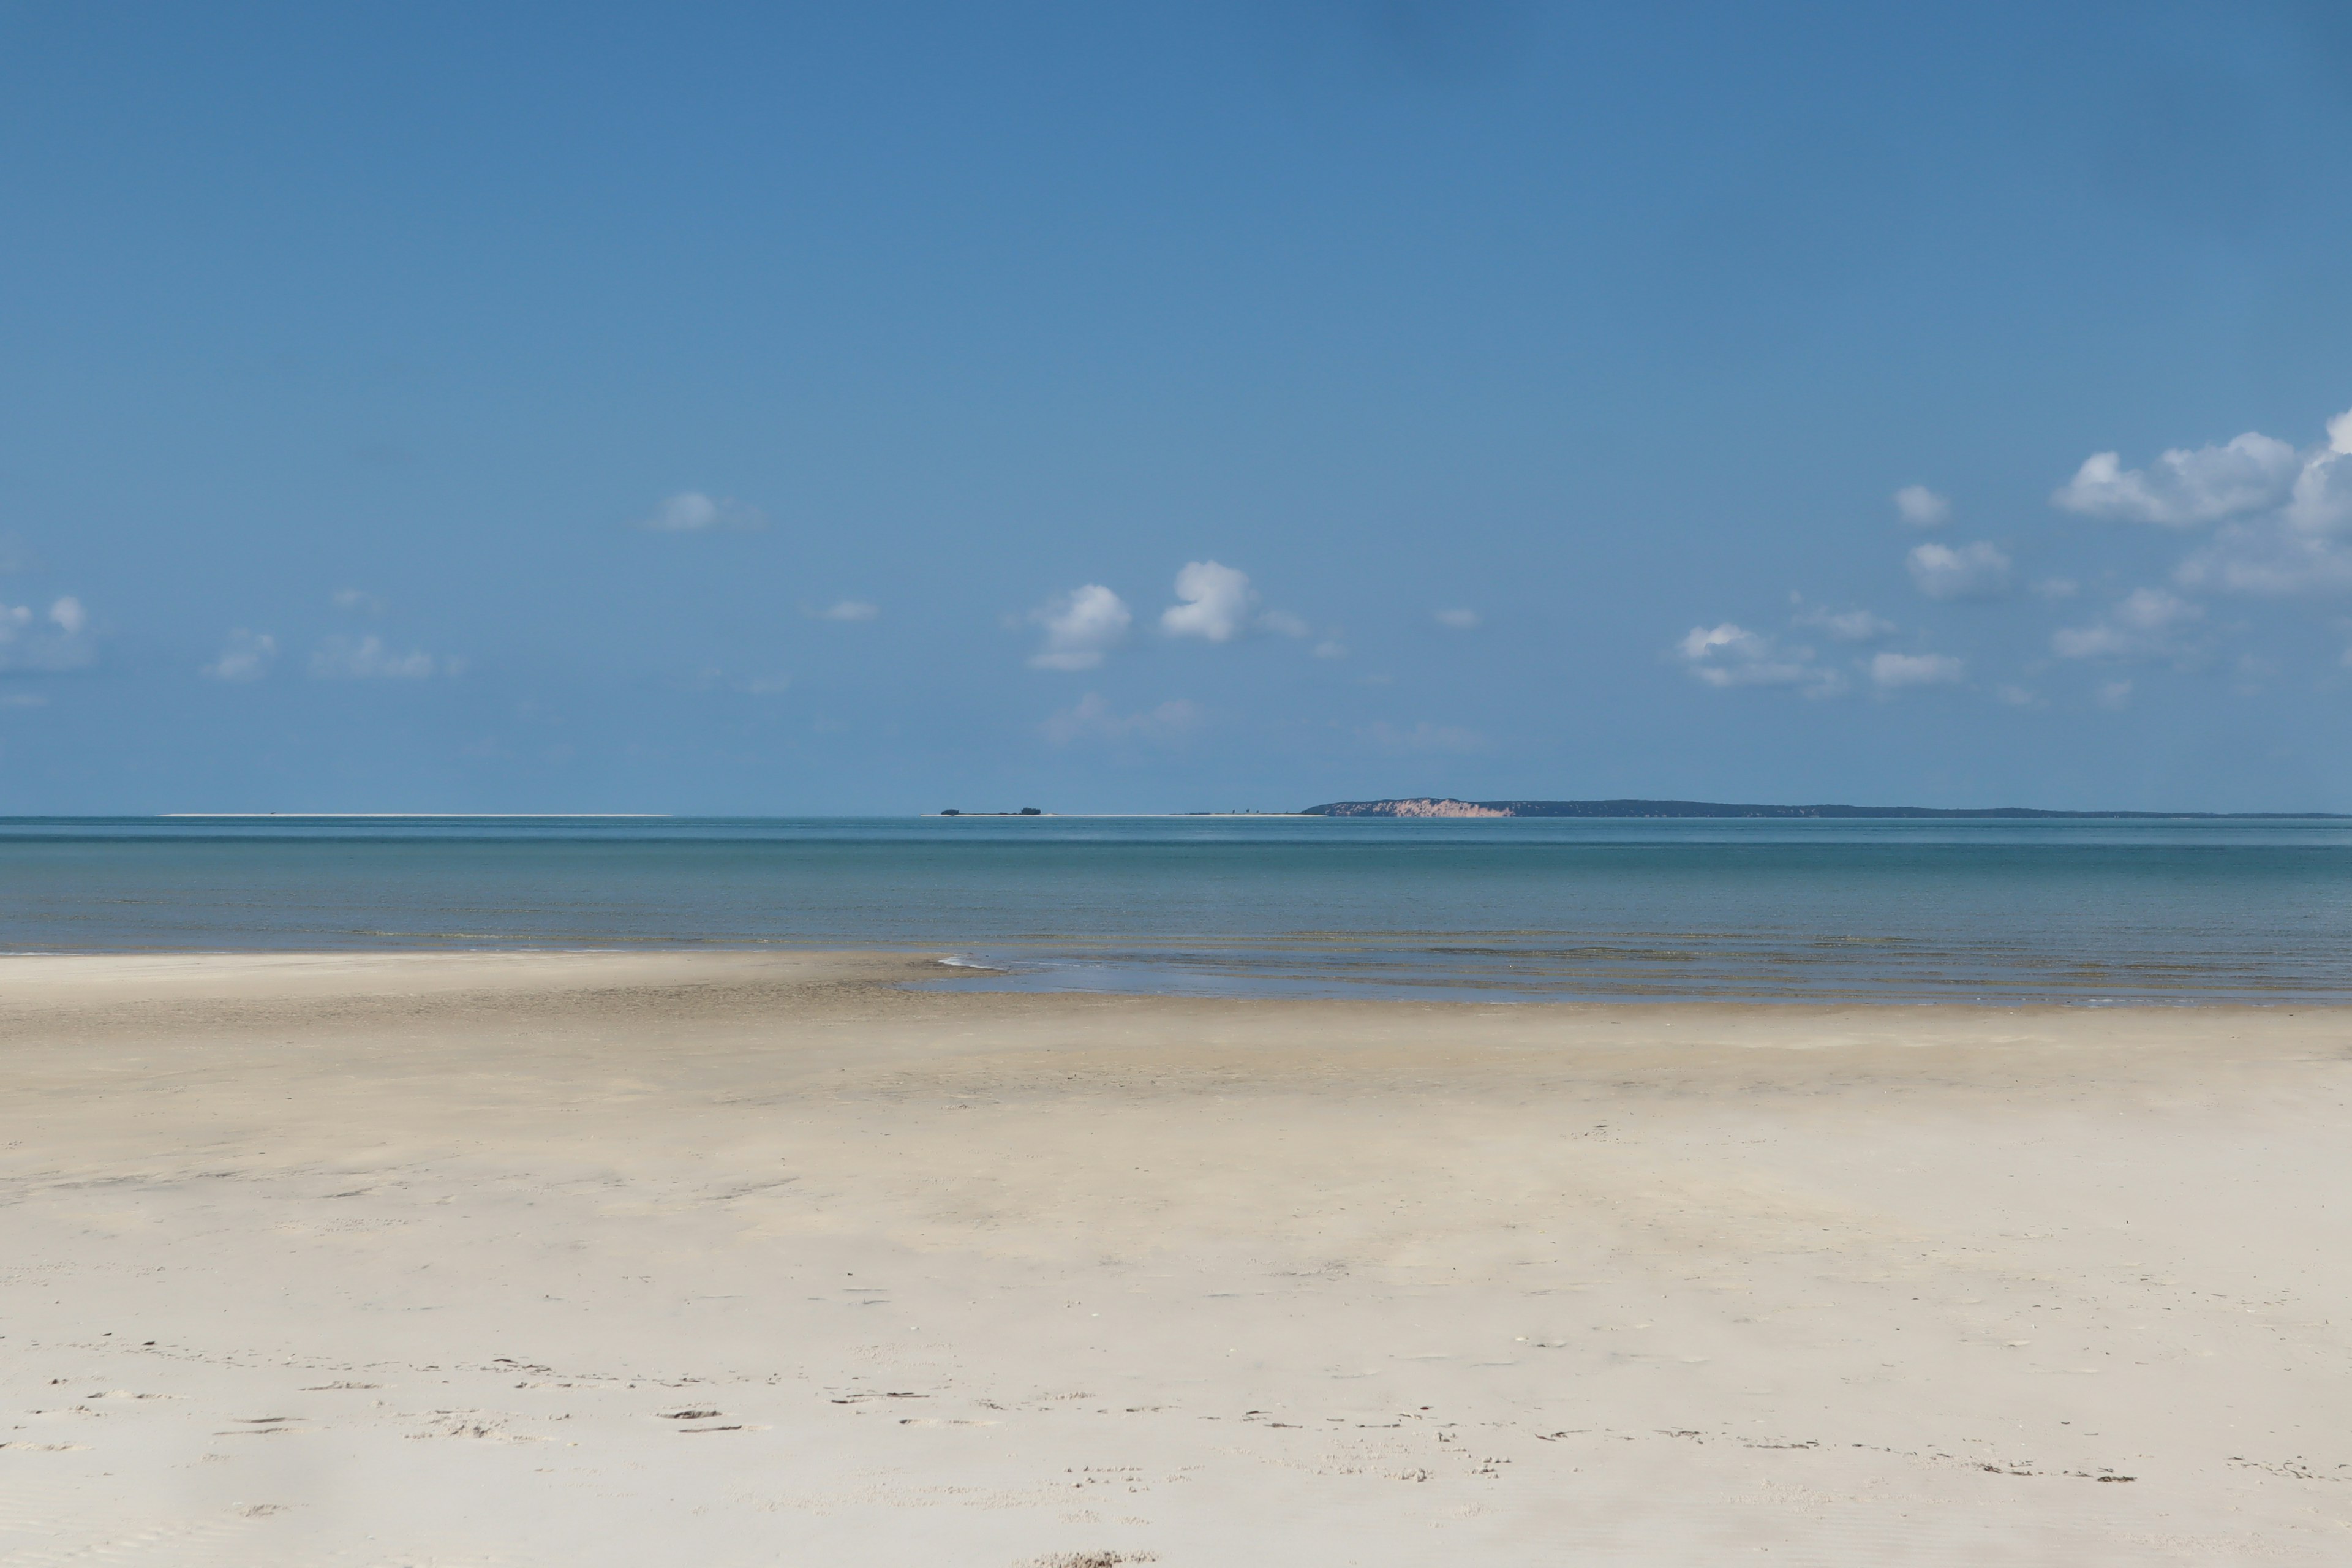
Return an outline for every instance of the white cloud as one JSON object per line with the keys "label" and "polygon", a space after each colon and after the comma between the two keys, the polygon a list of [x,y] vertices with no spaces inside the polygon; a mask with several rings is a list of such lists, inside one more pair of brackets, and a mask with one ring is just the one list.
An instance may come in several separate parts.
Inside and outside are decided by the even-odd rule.
{"label": "white cloud", "polygon": [[1464,727],[1438,725],[1423,720],[1410,729],[1402,729],[1383,720],[1358,730],[1359,738],[1380,750],[1395,752],[1468,752],[1485,748],[1486,739],[1480,731]]}
{"label": "white cloud", "polygon": [[1994,598],[2009,592],[2012,564],[2009,556],[1989,542],[1978,542],[1956,549],[1937,543],[1920,544],[1908,552],[1906,566],[1916,588],[1929,598],[1944,601]]}
{"label": "white cloud", "polygon": [[2302,458],[2290,444],[2251,431],[2220,447],[2166,450],[2149,469],[2123,469],[2118,452],[2097,453],[2084,462],[2074,478],[2053,495],[2054,505],[2084,514],[2185,529],[2274,507],[2284,500],[2302,465]]}
{"label": "white cloud", "polygon": [[430,678],[437,674],[453,676],[462,673],[464,663],[460,658],[439,658],[420,650],[398,655],[390,650],[380,637],[371,636],[357,639],[332,636],[320,641],[309,661],[311,675],[324,679],[412,679]]}
{"label": "white cloud", "polygon": [[1695,627],[1677,644],[1677,650],[1695,679],[1719,689],[1784,686],[1807,688],[1812,695],[1828,695],[1843,688],[1843,677],[1815,663],[1811,648],[1782,649],[1774,639],[1727,622],[1710,627]]}
{"label": "white cloud", "polygon": [[1871,680],[1880,689],[1889,690],[1919,686],[1957,683],[1963,678],[1964,661],[1955,657],[1937,654],[1906,654],[1883,650],[1873,657],[1868,667]]}
{"label": "white cloud", "polygon": [[877,618],[880,613],[877,605],[868,602],[854,600],[843,600],[814,613],[817,618],[841,622],[862,622]]}
{"label": "white cloud", "polygon": [[1913,484],[1897,490],[1892,498],[1901,521],[1909,526],[1925,529],[1938,527],[1949,520],[1952,510],[1949,499],[1922,485]]}
{"label": "white cloud", "polygon": [[2084,627],[2063,628],[2053,635],[2052,647],[2059,656],[2074,658],[2134,658],[2159,657],[2179,652],[2181,635],[2205,618],[2203,608],[2164,589],[2142,587],[2126,595],[2103,620]]}
{"label": "white cloud", "polygon": [[1819,605],[1801,608],[1792,618],[1794,624],[1821,629],[1835,640],[1855,643],[1875,642],[1892,635],[1898,629],[1895,623],[1863,608],[1836,612]]}
{"label": "white cloud", "polygon": [[2120,710],[2128,705],[2135,685],[2127,679],[2101,684],[2095,691],[2095,700],[2100,707],[2112,710]]}
{"label": "white cloud", "polygon": [[2038,708],[2044,705],[2042,698],[2036,693],[2027,689],[2013,685],[2005,685],[1996,687],[1995,696],[2003,703],[2010,706],[2022,708]]}
{"label": "white cloud", "polygon": [[2029,592],[2039,597],[2054,601],[2072,599],[2079,594],[2080,586],[2074,580],[2060,577],[2038,580],[2030,585]]}
{"label": "white cloud", "polygon": [[1312,634],[1310,626],[1302,617],[1286,611],[1273,610],[1259,616],[1257,623],[1261,628],[1292,638],[1304,638]]}
{"label": "white cloud", "polygon": [[1319,642],[1312,650],[1312,657],[1323,659],[1338,659],[1347,658],[1349,651],[1347,646],[1333,637]]}
{"label": "white cloud", "polygon": [[88,625],[88,613],[77,598],[66,596],[54,600],[45,614],[37,613],[33,606],[0,605],[0,670],[60,672],[85,668],[94,662],[95,653],[90,639],[82,635]]}
{"label": "white cloud", "polygon": [[268,634],[258,634],[241,627],[231,630],[216,660],[201,668],[200,673],[211,679],[232,682],[252,681],[267,674],[274,662],[278,649],[275,638]]}
{"label": "white cloud", "polygon": [[1477,629],[1483,623],[1483,618],[1477,611],[1465,607],[1440,608],[1433,616],[1438,625],[1451,629],[1466,631]]}
{"label": "white cloud", "polygon": [[1087,584],[1032,613],[1029,619],[1045,630],[1045,645],[1028,660],[1031,668],[1074,671],[1100,666],[1107,651],[1123,642],[1132,622],[1132,612],[1115,592],[1101,584]]}
{"label": "white cloud", "polygon": [[1177,574],[1174,588],[1180,604],[1166,608],[1160,618],[1160,626],[1169,635],[1195,637],[1218,644],[1232,640],[1244,629],[1256,597],[1246,574],[1212,561],[1190,563]]}
{"label": "white cloud", "polygon": [[374,595],[354,588],[345,588],[335,593],[331,597],[331,602],[337,608],[352,613],[382,616],[387,607],[385,601]]}
{"label": "white cloud", "polygon": [[1182,699],[1168,700],[1150,710],[1124,715],[1117,714],[1101,694],[1089,692],[1071,708],[1054,714],[1040,728],[1047,739],[1058,745],[1082,739],[1114,741],[1135,739],[1162,744],[1178,742],[1199,727],[1204,715],[1197,703]]}
{"label": "white cloud", "polygon": [[656,531],[753,531],[766,527],[767,521],[761,510],[730,497],[714,497],[698,490],[677,492],[660,502],[651,514],[640,520],[639,526]]}
{"label": "white cloud", "polygon": [[2219,523],[2213,538],[2178,564],[2173,579],[2187,588],[2268,596],[2352,593],[2352,410],[2326,421],[2326,441],[2304,449],[2252,431],[2222,446],[2168,450],[2147,469],[2123,469],[2117,453],[2095,453],[2052,499],[2056,505],[2078,512],[2183,529]]}

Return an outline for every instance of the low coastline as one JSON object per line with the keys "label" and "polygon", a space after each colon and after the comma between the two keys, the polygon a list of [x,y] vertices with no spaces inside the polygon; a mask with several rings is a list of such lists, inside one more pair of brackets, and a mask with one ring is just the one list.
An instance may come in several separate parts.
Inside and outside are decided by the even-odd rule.
{"label": "low coastline", "polygon": [[0,1556],[176,1541],[159,1562],[906,1563],[1720,1561],[1728,1550],[1818,1561],[2332,1562],[2352,1513],[2340,1419],[2351,1336],[2341,1119],[2352,1069],[2346,1008],[1436,1003],[958,993],[929,958],[888,952],[417,953],[0,959],[9,1309]]}

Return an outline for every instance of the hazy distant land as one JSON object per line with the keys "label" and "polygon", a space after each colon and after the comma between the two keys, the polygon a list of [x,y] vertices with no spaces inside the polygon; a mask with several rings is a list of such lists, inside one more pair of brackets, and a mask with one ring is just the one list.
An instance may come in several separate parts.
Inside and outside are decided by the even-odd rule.
{"label": "hazy distant land", "polygon": [[1903,819],[1990,818],[2020,819],[2270,820],[2342,817],[2342,813],[2235,813],[2108,810],[2066,811],[2020,807],[1945,808],[1837,805],[1767,805],[1643,799],[1464,801],[1448,797],[1410,797],[1328,803],[1306,807],[1301,815],[1336,817],[1483,818],[1526,817],[1651,818],[1840,818]]}

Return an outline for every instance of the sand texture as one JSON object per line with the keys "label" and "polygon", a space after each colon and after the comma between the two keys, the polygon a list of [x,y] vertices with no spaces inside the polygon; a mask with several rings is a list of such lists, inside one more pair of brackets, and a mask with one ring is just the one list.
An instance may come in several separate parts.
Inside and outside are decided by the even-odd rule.
{"label": "sand texture", "polygon": [[1513,1006],[988,994],[903,987],[939,970],[900,956],[698,954],[0,959],[0,1564],[940,1565],[2330,1563],[2352,1563],[2352,1017],[2327,1010]]}

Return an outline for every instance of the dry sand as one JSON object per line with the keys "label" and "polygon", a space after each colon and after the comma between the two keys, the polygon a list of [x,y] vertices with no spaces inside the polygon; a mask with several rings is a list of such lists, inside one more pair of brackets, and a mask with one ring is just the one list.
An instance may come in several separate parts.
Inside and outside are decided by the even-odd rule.
{"label": "dry sand", "polygon": [[901,957],[703,955],[0,959],[0,1563],[728,1565],[1679,1563],[2336,1563],[2352,1560],[2350,1018],[2331,1011],[1499,1006],[979,994],[900,987],[939,971]]}

